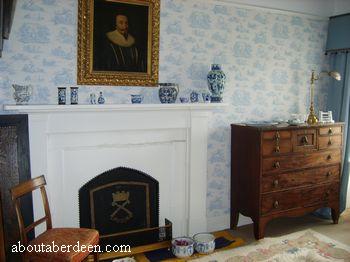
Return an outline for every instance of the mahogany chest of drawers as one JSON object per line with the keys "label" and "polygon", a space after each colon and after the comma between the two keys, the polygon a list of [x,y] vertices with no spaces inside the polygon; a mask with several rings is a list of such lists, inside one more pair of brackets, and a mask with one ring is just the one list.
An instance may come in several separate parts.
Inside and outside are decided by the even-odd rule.
{"label": "mahogany chest of drawers", "polygon": [[267,223],[274,218],[286,216],[300,216],[322,207],[331,207],[333,223],[338,223],[339,213],[339,187],[343,141],[343,123],[311,126],[290,126],[281,128],[269,126],[231,125],[231,229],[237,226],[239,213],[252,219],[254,223],[254,229],[255,239],[264,238],[264,230]]}

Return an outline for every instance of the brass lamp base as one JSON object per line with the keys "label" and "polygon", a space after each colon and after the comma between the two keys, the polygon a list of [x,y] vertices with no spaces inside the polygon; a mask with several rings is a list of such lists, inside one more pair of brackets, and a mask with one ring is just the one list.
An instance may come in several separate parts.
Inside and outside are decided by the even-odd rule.
{"label": "brass lamp base", "polygon": [[316,125],[318,123],[318,119],[316,115],[312,112],[311,111],[308,117],[307,122],[309,125]]}

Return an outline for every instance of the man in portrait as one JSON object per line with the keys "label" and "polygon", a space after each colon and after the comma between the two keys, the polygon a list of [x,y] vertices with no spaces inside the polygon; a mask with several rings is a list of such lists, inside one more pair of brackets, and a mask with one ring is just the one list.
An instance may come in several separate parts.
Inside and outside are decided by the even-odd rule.
{"label": "man in portrait", "polygon": [[105,37],[105,44],[103,52],[105,54],[99,58],[96,62],[99,70],[108,71],[142,72],[146,72],[146,67],[144,59],[144,56],[137,46],[136,39],[129,32],[129,20],[127,15],[122,13],[115,14],[115,30],[107,32],[104,37]]}

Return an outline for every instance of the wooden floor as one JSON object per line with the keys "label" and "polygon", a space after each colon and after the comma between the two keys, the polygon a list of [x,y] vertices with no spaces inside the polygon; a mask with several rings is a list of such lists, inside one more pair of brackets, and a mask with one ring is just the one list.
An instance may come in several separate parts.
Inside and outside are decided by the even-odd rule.
{"label": "wooden floor", "polygon": [[[325,220],[309,215],[303,217],[295,218],[283,218],[274,220],[269,223],[266,228],[265,237],[276,237],[308,229],[312,229],[316,231],[340,242],[350,246],[350,208],[341,215],[339,220],[339,224],[334,225],[331,220]],[[239,227],[235,230],[231,230],[230,232],[234,237],[238,237],[243,239],[246,245],[251,243],[256,242],[253,233],[253,224],[243,226]]]}
{"label": "wooden floor", "polygon": [[[285,218],[277,219],[272,221],[267,225],[265,233],[265,237],[275,237],[307,229],[312,229],[316,231],[340,242],[345,244],[350,245],[350,209],[347,209],[341,216],[339,220],[339,224],[334,225],[331,220],[325,220],[309,215],[303,217],[295,218]],[[256,241],[253,234],[253,225],[249,224],[241,227],[239,227],[235,230],[231,231],[234,236],[241,237],[248,244]]]}

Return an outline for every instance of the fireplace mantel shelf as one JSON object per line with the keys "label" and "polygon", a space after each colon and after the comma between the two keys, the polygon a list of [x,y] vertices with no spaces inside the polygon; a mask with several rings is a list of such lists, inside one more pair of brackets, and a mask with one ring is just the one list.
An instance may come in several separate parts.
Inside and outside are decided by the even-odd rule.
{"label": "fireplace mantel shelf", "polygon": [[52,113],[75,112],[87,112],[92,111],[96,112],[111,111],[152,111],[175,110],[205,110],[224,109],[229,105],[226,103],[190,103],[178,104],[115,104],[93,105],[4,105],[4,111],[14,111],[26,113]]}

